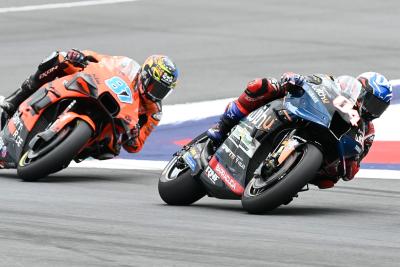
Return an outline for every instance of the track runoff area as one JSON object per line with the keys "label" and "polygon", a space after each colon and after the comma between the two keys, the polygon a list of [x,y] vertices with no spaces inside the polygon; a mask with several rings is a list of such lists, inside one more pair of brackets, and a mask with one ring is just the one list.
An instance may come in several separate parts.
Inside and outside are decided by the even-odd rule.
{"label": "track runoff area", "polygon": [[[228,98],[219,100],[164,106],[163,111],[163,117],[159,125],[148,139],[142,151],[137,154],[129,154],[124,151],[115,159],[103,161],[91,160],[90,159],[78,164],[71,164],[72,167],[124,169],[161,170],[167,163],[173,153],[196,136],[203,132],[211,126],[217,121],[219,116],[224,110],[226,106],[234,98]],[[398,134],[400,131],[400,124],[395,124],[400,113],[400,92],[400,80],[392,80],[394,91],[394,98],[391,105],[381,118],[374,121],[376,132],[375,140],[370,152],[362,162],[361,169],[356,177],[363,178],[371,178],[400,179],[400,138]]]}

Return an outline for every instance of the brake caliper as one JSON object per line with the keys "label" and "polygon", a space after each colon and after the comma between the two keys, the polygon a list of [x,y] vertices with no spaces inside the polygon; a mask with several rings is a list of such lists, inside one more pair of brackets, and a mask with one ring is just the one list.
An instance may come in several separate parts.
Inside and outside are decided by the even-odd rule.
{"label": "brake caliper", "polygon": [[269,154],[261,168],[260,173],[262,177],[268,177],[277,170],[277,168],[281,166],[290,155],[299,147],[307,141],[297,136],[292,136],[289,138],[285,138],[273,152]]}

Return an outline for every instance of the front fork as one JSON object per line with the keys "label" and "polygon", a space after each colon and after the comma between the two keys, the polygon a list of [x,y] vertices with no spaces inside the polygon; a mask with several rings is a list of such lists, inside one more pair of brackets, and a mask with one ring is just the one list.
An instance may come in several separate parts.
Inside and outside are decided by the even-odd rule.
{"label": "front fork", "polygon": [[77,100],[73,100],[67,107],[58,117],[53,123],[49,125],[47,129],[33,137],[29,143],[29,147],[32,149],[39,143],[43,141],[47,142],[56,136],[61,130],[65,128],[66,125],[77,119],[83,120],[91,127],[94,132],[96,131],[96,126],[92,119],[86,115],[78,114],[70,110],[75,104]]}
{"label": "front fork", "polygon": [[204,142],[202,142],[203,138],[200,139],[189,144],[184,146],[180,151],[173,154],[178,157],[176,164],[176,167],[182,169],[188,166],[191,168],[191,175],[196,176],[203,171],[204,168],[206,167],[214,152],[212,148],[212,144],[210,138]]}
{"label": "front fork", "polygon": [[300,147],[306,143],[306,140],[300,137],[295,135],[297,129],[294,129],[285,135],[280,142],[276,147],[267,157],[264,161],[254,173],[264,178],[268,177],[278,170],[285,161],[287,159]]}

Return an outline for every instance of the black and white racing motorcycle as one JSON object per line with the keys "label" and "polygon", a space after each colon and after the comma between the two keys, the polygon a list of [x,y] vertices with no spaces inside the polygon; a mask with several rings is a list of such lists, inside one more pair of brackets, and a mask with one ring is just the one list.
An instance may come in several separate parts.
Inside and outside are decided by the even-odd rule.
{"label": "black and white racing motorcycle", "polygon": [[359,120],[358,112],[353,107],[359,92],[352,95],[343,95],[341,90],[331,77],[324,75],[307,76],[301,90],[290,93],[284,98],[273,101],[252,112],[233,128],[228,137],[218,148],[215,148],[204,132],[175,154],[162,173],[158,186],[160,196],[169,205],[189,205],[206,195],[223,199],[241,199],[243,208],[251,213],[263,213],[274,209],[283,204],[288,204],[301,191],[308,190],[308,183],[314,179],[316,174],[328,166],[337,166],[341,176],[345,174],[345,158],[355,155],[360,151],[361,145],[352,131]]}

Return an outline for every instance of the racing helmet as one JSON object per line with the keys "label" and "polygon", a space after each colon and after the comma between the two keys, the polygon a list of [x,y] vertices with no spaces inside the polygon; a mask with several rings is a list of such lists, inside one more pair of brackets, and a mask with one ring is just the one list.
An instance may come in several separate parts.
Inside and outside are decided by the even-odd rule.
{"label": "racing helmet", "polygon": [[388,107],[392,98],[392,87],[389,81],[382,75],[378,73],[374,72],[367,72],[360,74],[357,78],[360,82],[362,86],[362,90],[358,98],[358,100],[360,107],[360,114],[363,119],[370,121],[374,119],[379,118]]}
{"label": "racing helmet", "polygon": [[143,64],[141,69],[140,76],[140,81],[142,85],[142,89],[145,95],[151,100],[155,102],[160,101],[168,96],[172,91],[175,88],[178,76],[178,70],[174,63],[167,56],[161,55],[152,55],[147,58]]}

